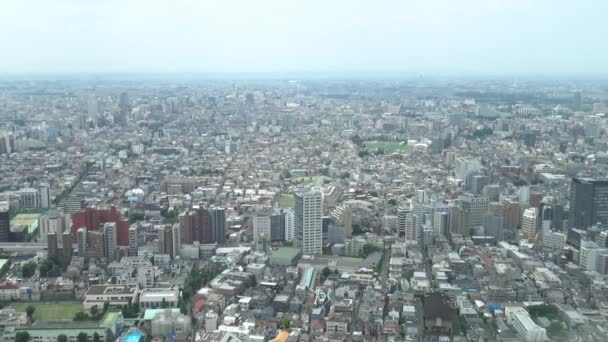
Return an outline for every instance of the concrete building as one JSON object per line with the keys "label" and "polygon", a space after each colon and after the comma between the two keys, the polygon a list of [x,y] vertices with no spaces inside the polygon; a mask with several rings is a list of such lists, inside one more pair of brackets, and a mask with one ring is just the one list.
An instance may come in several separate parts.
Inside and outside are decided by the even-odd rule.
{"label": "concrete building", "polygon": [[322,193],[318,192],[308,192],[304,193],[299,193],[295,195],[295,221],[296,243],[296,247],[301,248],[303,253],[309,255],[322,254],[322,226],[323,202]]}
{"label": "concrete building", "polygon": [[179,297],[180,293],[179,289],[169,288],[147,288],[142,291],[139,298],[139,304],[142,311],[147,309],[166,308],[177,308],[178,306]]}
{"label": "concrete building", "polygon": [[105,256],[110,260],[115,260],[116,256],[117,240],[116,223],[112,222],[108,222],[104,224],[105,251]]}
{"label": "concrete building", "polygon": [[537,232],[536,230],[538,223],[539,216],[538,213],[538,208],[531,207],[524,210],[522,218],[522,232],[523,238],[527,239],[528,241],[533,242],[536,240],[536,236]]}
{"label": "concrete building", "polygon": [[600,180],[589,178],[573,178],[571,184],[569,201],[570,211],[570,216],[568,222],[570,228],[578,228],[582,229],[587,228],[597,223],[608,223],[608,180]]}
{"label": "concrete building", "polygon": [[514,315],[512,322],[514,329],[519,335],[523,339],[528,342],[543,342],[547,340],[546,330],[538,325],[532,320],[528,314],[518,313]]}

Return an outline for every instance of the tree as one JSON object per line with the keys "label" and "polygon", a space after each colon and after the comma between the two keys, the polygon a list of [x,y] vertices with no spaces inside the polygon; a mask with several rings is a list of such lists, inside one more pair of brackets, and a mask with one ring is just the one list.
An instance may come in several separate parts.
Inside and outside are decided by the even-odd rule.
{"label": "tree", "polygon": [[168,307],[168,303],[167,303],[165,298],[162,298],[161,307],[163,309],[169,308]]}
{"label": "tree", "polygon": [[30,339],[31,338],[29,333],[27,332],[17,332],[15,336],[15,342],[28,342]]}
{"label": "tree", "polygon": [[290,320],[286,319],[280,322],[279,328],[282,329],[289,329],[290,325]]}
{"label": "tree", "polygon": [[82,332],[77,335],[77,342],[88,342],[88,335],[86,333]]}
{"label": "tree", "polygon": [[92,306],[90,312],[91,312],[91,316],[93,317],[97,317],[99,313],[99,310],[97,305],[93,305],[95,306]]}
{"label": "tree", "polygon": [[91,318],[85,313],[80,311],[76,313],[73,319],[75,321],[83,321],[88,320]]}
{"label": "tree", "polygon": [[249,287],[256,287],[257,285],[257,280],[255,276],[256,275],[250,275],[249,278],[248,283]]}
{"label": "tree", "polygon": [[26,313],[27,317],[31,320],[33,320],[33,315],[35,311],[35,307],[30,305],[26,307]]}
{"label": "tree", "polygon": [[22,274],[23,278],[29,278],[33,276],[35,272],[37,265],[35,262],[28,262],[22,266]]}
{"label": "tree", "polygon": [[110,305],[109,301],[104,301],[103,308],[103,312],[101,313],[105,314],[108,310]]}
{"label": "tree", "polygon": [[396,200],[394,199],[389,199],[388,202],[389,205],[394,206],[397,204]]}
{"label": "tree", "polygon": [[366,243],[363,247],[362,252],[362,256],[365,257],[374,252],[380,251],[380,248],[372,244]]}
{"label": "tree", "polygon": [[93,335],[93,342],[101,342],[101,338],[99,334],[96,331]]}
{"label": "tree", "polygon": [[66,335],[62,334],[57,337],[57,342],[68,342],[68,339]]}
{"label": "tree", "polygon": [[327,267],[326,267],[322,269],[321,273],[321,277],[324,279],[325,279],[331,274],[331,270]]}

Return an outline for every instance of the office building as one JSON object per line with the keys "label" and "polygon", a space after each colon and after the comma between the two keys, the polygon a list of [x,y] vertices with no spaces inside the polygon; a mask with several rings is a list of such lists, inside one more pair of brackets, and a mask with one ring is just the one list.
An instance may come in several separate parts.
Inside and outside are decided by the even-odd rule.
{"label": "office building", "polygon": [[539,219],[538,210],[537,208],[528,208],[524,210],[522,218],[522,232],[523,238],[528,240],[528,241],[532,242],[536,240],[536,229],[538,224],[537,221]]}
{"label": "office building", "polygon": [[300,248],[304,254],[311,255],[318,254],[322,254],[322,226],[323,204],[322,194],[319,192],[308,192],[304,193],[299,193],[295,195],[295,219],[296,247]]}
{"label": "office building", "polygon": [[434,213],[433,224],[434,237],[447,237],[449,234],[449,212],[441,211],[437,211]]}
{"label": "office building", "polygon": [[470,235],[470,232],[476,228],[484,225],[488,207],[488,200],[486,197],[470,194],[466,194],[460,198],[460,204],[462,211],[462,222],[461,233],[466,236]]}
{"label": "office building", "polygon": [[597,223],[608,223],[608,180],[599,180],[588,178],[573,178],[571,183],[569,203],[570,207],[570,215],[568,222],[570,228],[576,228],[585,229]]}

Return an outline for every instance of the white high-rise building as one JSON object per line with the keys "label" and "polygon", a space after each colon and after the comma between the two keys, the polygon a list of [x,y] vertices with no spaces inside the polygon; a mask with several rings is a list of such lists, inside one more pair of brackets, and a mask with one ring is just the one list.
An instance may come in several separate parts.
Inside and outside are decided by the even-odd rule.
{"label": "white high-rise building", "polygon": [[295,238],[295,210],[291,208],[285,211],[285,241],[293,241]]}
{"label": "white high-rise building", "polygon": [[397,230],[399,235],[402,236],[406,234],[406,222],[407,218],[409,215],[409,209],[403,207],[399,207],[397,211]]}
{"label": "white high-rise building", "polygon": [[323,204],[323,197],[321,192],[309,192],[295,194],[295,222],[296,246],[301,249],[303,254],[308,255],[322,254],[322,226]]}
{"label": "white high-rise building", "polygon": [[87,237],[87,229],[85,228],[79,228],[77,231],[78,254],[81,257],[86,257]]}
{"label": "white high-rise building", "polygon": [[51,201],[50,198],[50,188],[48,184],[44,183],[40,185],[39,189],[40,193],[41,207],[46,209],[50,208]]}
{"label": "white high-rise building", "polygon": [[179,224],[175,224],[171,227],[172,241],[171,239],[172,247],[172,254],[173,258],[174,258],[180,255],[181,245],[181,233],[180,229]]}
{"label": "white high-rise building", "polygon": [[538,208],[529,208],[524,210],[522,218],[522,231],[524,238],[531,242],[535,241],[538,215]]}
{"label": "white high-rise building", "polygon": [[108,222],[104,224],[105,250],[105,256],[110,260],[115,260],[116,256],[117,240],[117,236],[116,223],[112,222]]}

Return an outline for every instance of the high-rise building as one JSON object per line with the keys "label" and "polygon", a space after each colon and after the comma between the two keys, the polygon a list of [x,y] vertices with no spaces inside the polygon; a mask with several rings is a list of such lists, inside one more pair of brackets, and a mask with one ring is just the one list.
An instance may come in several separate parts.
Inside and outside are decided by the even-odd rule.
{"label": "high-rise building", "polygon": [[485,222],[485,218],[488,208],[488,200],[486,197],[470,194],[466,194],[460,198],[460,204],[462,211],[462,222],[463,226],[461,232],[463,235],[468,236],[472,230],[480,226],[483,226]]}
{"label": "high-rise building", "polygon": [[104,245],[105,247],[105,251],[104,255],[110,260],[115,260],[116,258],[117,238],[116,223],[112,222],[108,222],[104,224],[104,233],[105,241]]}
{"label": "high-rise building", "polygon": [[40,241],[46,241],[48,233],[52,232],[56,232],[58,234],[62,234],[65,229],[65,220],[62,214],[55,210],[51,209],[46,215],[42,215],[39,219],[39,229],[38,229]]}
{"label": "high-rise building", "polygon": [[293,241],[295,238],[295,210],[292,208],[290,208],[285,211],[285,241]]}
{"label": "high-rise building", "polygon": [[173,224],[171,227],[172,240],[171,256],[172,258],[176,258],[180,255],[181,245],[181,235],[180,237],[181,232],[180,228],[178,224]]}
{"label": "high-rise building", "polygon": [[222,243],[225,241],[225,234],[226,216],[226,212],[225,208],[218,207],[214,207],[210,209],[211,220],[212,224],[213,242]]}
{"label": "high-rise building", "polygon": [[501,203],[502,209],[502,214],[504,227],[508,229],[515,230],[517,229],[520,223],[520,207],[519,202],[514,200],[508,199],[503,199]]}
{"label": "high-rise building", "polygon": [[108,209],[101,209],[90,207],[85,208],[85,210],[77,212],[72,215],[72,235],[73,241],[77,241],[77,230],[83,227],[90,231],[96,231],[102,229],[105,223],[115,223],[116,229],[116,238],[117,246],[128,246],[128,233],[130,225],[129,220],[123,217],[118,209],[114,205]]}
{"label": "high-rise building", "polygon": [[20,197],[20,209],[37,209],[41,208],[41,195],[39,189],[30,188],[26,188],[19,191]]}
{"label": "high-rise building", "polygon": [[272,209],[268,209],[270,210],[263,211],[257,214],[253,219],[253,235],[254,245],[257,251],[263,252],[267,252],[269,250],[271,241],[271,221]]}
{"label": "high-rise building", "polygon": [[569,227],[582,229],[587,228],[597,223],[608,223],[608,180],[598,180],[590,178],[573,178],[571,183],[569,203],[570,207],[569,211],[570,215],[568,221]]}
{"label": "high-rise building", "polygon": [[78,253],[79,257],[86,257],[87,255],[87,229],[85,228],[79,228],[77,232]]}
{"label": "high-rise building", "polygon": [[433,225],[434,237],[447,237],[449,233],[449,212],[441,211],[436,211],[434,214]]}
{"label": "high-rise building", "polygon": [[137,256],[138,248],[138,227],[139,226],[135,225],[129,228],[129,239],[128,252],[128,256]]}
{"label": "high-rise building", "polygon": [[104,232],[100,231],[90,231],[86,230],[86,234],[85,235],[87,240],[86,243],[86,257],[91,258],[101,258],[105,257],[106,249],[106,245],[105,247],[106,242],[104,236]]}
{"label": "high-rise building", "polygon": [[65,262],[69,264],[70,260],[71,262],[72,254],[73,250],[71,233],[69,231],[65,231],[61,234],[62,240],[62,255]]}
{"label": "high-rise building", "polygon": [[306,192],[295,194],[295,220],[296,246],[301,249],[303,254],[311,255],[322,254],[322,226],[323,202],[322,193],[318,192]]}
{"label": "high-rise building", "polygon": [[421,228],[421,226],[418,221],[418,215],[408,214],[406,218],[405,231],[405,239],[407,240],[414,241],[418,241],[419,237],[421,237],[421,233],[417,231]]}
{"label": "high-rise building", "polygon": [[47,240],[48,256],[51,257],[55,257],[59,256],[58,241],[57,237],[58,235],[56,232],[52,232],[47,235]]}
{"label": "high-rise building", "polygon": [[580,110],[582,106],[582,92],[580,91],[575,91],[573,94],[573,109],[576,110]]}
{"label": "high-rise building", "polygon": [[279,212],[275,212],[270,216],[271,234],[271,241],[285,241],[285,214],[281,211]]}
{"label": "high-rise building", "polygon": [[539,217],[537,208],[528,208],[524,210],[522,218],[522,233],[524,238],[530,241],[534,241],[536,238],[537,230],[536,232],[537,226],[537,221]]}
{"label": "high-rise building", "polygon": [[406,232],[406,224],[407,218],[409,215],[409,209],[403,207],[399,207],[397,210],[397,231],[400,237],[401,236],[405,236]]}
{"label": "high-rise building", "polygon": [[338,205],[335,209],[331,211],[331,215],[336,221],[344,226],[346,231],[347,237],[352,237],[352,226],[353,222],[352,213],[352,208],[348,205]]}
{"label": "high-rise building", "polygon": [[41,207],[46,209],[50,208],[51,203],[50,196],[50,188],[48,184],[46,183],[42,183],[39,188],[41,203]]}
{"label": "high-rise building", "polygon": [[0,242],[9,242],[10,226],[10,208],[8,202],[0,202]]}

